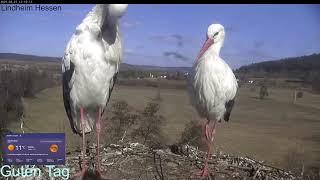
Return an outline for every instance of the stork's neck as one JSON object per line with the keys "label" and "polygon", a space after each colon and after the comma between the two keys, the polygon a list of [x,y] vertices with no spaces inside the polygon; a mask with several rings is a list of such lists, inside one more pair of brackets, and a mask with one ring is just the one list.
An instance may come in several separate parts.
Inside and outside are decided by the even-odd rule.
{"label": "stork's neck", "polygon": [[94,23],[101,27],[103,27],[105,23],[111,22],[113,20],[111,19],[107,19],[109,18],[108,13],[108,6],[110,5],[104,4],[98,4],[91,10],[83,21],[83,22]]}
{"label": "stork's neck", "polygon": [[223,46],[223,41],[219,41],[219,42],[213,44],[209,47],[207,51],[210,51],[208,52],[213,53],[217,55],[218,57],[220,55],[220,51],[222,46]]}

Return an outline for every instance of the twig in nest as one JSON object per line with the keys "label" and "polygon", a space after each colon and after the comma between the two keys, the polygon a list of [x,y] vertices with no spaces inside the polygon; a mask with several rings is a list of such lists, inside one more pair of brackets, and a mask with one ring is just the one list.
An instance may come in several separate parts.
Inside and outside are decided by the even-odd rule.
{"label": "twig in nest", "polygon": [[250,167],[243,167],[236,165],[226,165],[229,167],[234,168],[238,168],[239,169],[249,171],[253,169]]}
{"label": "twig in nest", "polygon": [[232,175],[230,173],[223,171],[215,171],[216,174],[224,174],[228,176],[229,177],[228,180]]}
{"label": "twig in nest", "polygon": [[162,179],[164,179],[162,165],[162,160],[160,154],[159,157],[160,161],[160,165],[161,175]]}
{"label": "twig in nest", "polygon": [[287,172],[284,170],[279,168],[269,165],[261,163],[260,162],[253,159],[247,156],[246,157],[246,158],[262,166],[272,168],[270,169],[275,169],[281,172]]}
{"label": "twig in nest", "polygon": [[260,166],[259,168],[256,172],[253,178],[254,179],[255,179],[257,175],[258,175],[261,168]]}
{"label": "twig in nest", "polygon": [[126,132],[128,131],[125,131],[120,141],[121,142],[123,142],[125,137],[126,137]]}
{"label": "twig in nest", "polygon": [[[156,171],[158,175],[160,180],[164,180],[164,174],[163,176],[162,166],[160,154],[159,156],[160,162],[159,167],[160,165],[160,172],[159,172],[156,162],[156,152],[153,152],[153,157],[154,163],[156,170]],[[159,178],[155,176],[157,180]]]}

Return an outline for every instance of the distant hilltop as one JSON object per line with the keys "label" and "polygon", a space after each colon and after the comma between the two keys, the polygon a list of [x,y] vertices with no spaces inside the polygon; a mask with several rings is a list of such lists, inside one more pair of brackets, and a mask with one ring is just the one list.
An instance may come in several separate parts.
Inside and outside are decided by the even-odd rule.
{"label": "distant hilltop", "polygon": [[56,62],[61,62],[61,58],[59,57],[51,57],[43,56],[27,55],[23,54],[9,53],[0,53],[0,60],[10,60],[27,61],[39,61]]}
{"label": "distant hilltop", "polygon": [[[31,61],[40,62],[53,62],[60,63],[61,61],[61,57],[52,57],[42,56],[30,55],[11,53],[0,53],[0,61],[3,60],[9,60],[26,61],[33,62]],[[122,63],[120,67],[121,72],[122,71],[126,71],[130,70],[135,71],[161,71],[174,72],[178,71],[183,72],[189,72],[191,68],[192,67],[162,67],[158,66],[140,65],[135,65],[124,63]]]}
{"label": "distant hilltop", "polygon": [[236,71],[237,74],[260,77],[271,77],[278,78],[276,77],[294,78],[306,80],[310,78],[311,76],[315,76],[316,74],[320,75],[320,54],[312,54],[312,55],[297,57],[284,58],[279,60],[270,61],[266,61],[258,63],[254,63],[250,65],[246,65],[239,68]]}
{"label": "distant hilltop", "polygon": [[[242,66],[236,70],[235,69],[236,74],[242,75],[245,74],[249,76],[272,77],[286,77],[304,79],[308,79],[309,76],[313,76],[316,74],[320,74],[320,54],[314,54],[306,56],[285,58],[277,60],[260,62]],[[124,63],[122,63],[120,67],[120,71],[157,71],[178,72],[176,71],[185,72],[189,72],[191,69],[191,67],[166,67],[143,65],[135,65]],[[0,53],[0,60],[12,60],[25,61],[48,62],[55,62],[60,64],[61,60],[61,57],[54,57],[40,56],[20,54],[10,53]]]}

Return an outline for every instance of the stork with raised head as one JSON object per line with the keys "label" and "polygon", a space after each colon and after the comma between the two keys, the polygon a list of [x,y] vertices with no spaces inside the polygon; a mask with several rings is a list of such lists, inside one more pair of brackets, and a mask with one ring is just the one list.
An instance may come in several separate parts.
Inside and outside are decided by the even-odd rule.
{"label": "stork with raised head", "polygon": [[211,155],[211,148],[212,148],[216,131],[217,122],[221,122],[221,120],[229,121],[230,116],[234,103],[238,85],[236,78],[232,70],[224,60],[219,56],[220,50],[223,45],[225,34],[224,27],[219,24],[213,24],[208,27],[206,40],[197,58],[196,59],[189,77],[188,86],[191,101],[201,118],[208,120],[203,130],[208,145],[208,149],[204,167],[201,172],[201,176],[209,176],[208,165],[208,160]]}
{"label": "stork with raised head", "polygon": [[77,26],[76,30],[67,45],[64,56],[62,60],[63,86],[63,97],[65,109],[73,132],[82,136],[82,159],[83,157],[82,171],[75,175],[82,177],[87,169],[85,158],[86,146],[85,135],[95,129],[97,138],[97,163],[96,170],[100,175],[100,158],[99,154],[101,125],[101,117],[110,98],[117,76],[123,55],[121,38],[120,37],[118,21],[126,11],[128,5],[124,4],[104,4],[97,5],[90,11],[81,24]]}

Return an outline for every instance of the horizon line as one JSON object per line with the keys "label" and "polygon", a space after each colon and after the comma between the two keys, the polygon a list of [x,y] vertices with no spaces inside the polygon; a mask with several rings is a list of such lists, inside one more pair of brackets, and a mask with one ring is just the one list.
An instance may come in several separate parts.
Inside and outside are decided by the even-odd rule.
{"label": "horizon line", "polygon": [[[238,69],[244,66],[266,62],[274,61],[278,61],[287,59],[291,58],[295,58],[314,55],[320,54],[320,52],[317,53],[305,54],[306,55],[295,56],[279,58],[280,59],[269,60],[257,62],[245,64],[240,66],[240,67],[236,68],[232,68],[230,69],[234,70]],[[130,65],[139,66],[149,66],[153,67],[168,68],[191,68],[192,66],[159,66],[155,65],[141,64],[132,64],[124,62],[120,62]],[[15,53],[9,52],[0,52],[0,54],[14,54],[18,55],[33,56],[47,58],[62,58],[62,55],[61,57],[55,56],[38,55],[30,54]],[[57,61],[52,61],[55,62],[59,62]]]}

